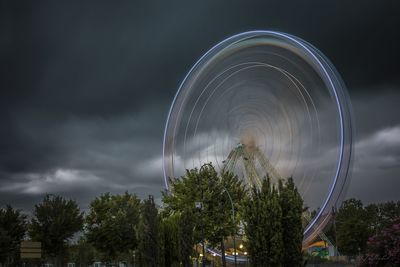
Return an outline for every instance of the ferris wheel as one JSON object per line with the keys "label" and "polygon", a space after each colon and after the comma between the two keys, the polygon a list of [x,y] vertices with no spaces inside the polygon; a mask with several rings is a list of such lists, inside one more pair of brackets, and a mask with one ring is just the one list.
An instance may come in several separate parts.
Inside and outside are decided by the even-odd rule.
{"label": "ferris wheel", "polygon": [[342,201],[349,178],[352,153],[352,124],[350,103],[345,86],[336,70],[327,58],[313,46],[299,38],[285,33],[269,31],[251,31],[232,36],[213,47],[196,62],[184,79],[174,99],[168,115],[164,136],[163,151],[163,168],[166,188],[169,189],[169,179],[183,175],[186,169],[191,169],[210,162],[220,171],[230,171],[234,173],[250,186],[260,186],[262,178],[267,175],[276,180],[292,177],[307,207],[318,211],[305,228],[303,245],[307,245],[320,233],[331,217],[331,210]]}

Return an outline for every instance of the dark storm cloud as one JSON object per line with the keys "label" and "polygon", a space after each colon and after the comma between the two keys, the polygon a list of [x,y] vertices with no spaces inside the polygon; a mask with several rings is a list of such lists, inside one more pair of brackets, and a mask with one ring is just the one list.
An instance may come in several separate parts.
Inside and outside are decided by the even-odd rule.
{"label": "dark storm cloud", "polygon": [[[28,207],[45,192],[62,194],[74,197],[85,203],[93,196],[105,191],[119,192],[127,190],[143,195],[150,193],[158,195],[163,186],[160,165],[161,141],[165,118],[170,103],[179,83],[192,64],[211,46],[228,36],[242,31],[256,29],[269,29],[289,32],[305,39],[316,46],[332,60],[348,85],[354,105],[358,137],[363,140],[399,125],[398,106],[400,84],[397,65],[400,60],[398,27],[400,20],[396,13],[399,8],[397,1],[388,1],[384,4],[374,1],[315,3],[290,2],[196,1],[165,1],[136,3],[132,1],[114,3],[98,1],[81,3],[45,1],[26,2],[8,1],[0,5],[0,122],[0,204],[8,202]],[[385,167],[388,173],[398,177],[399,169]],[[384,151],[374,157],[385,157]],[[375,166],[378,171],[383,166]],[[373,179],[372,173],[368,181]]]}

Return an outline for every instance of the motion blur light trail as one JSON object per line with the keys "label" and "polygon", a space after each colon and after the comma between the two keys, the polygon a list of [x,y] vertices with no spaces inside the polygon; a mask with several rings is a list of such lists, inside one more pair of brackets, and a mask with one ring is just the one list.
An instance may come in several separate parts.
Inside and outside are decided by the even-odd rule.
{"label": "motion blur light trail", "polygon": [[[349,99],[343,82],[333,66],[323,54],[302,39],[284,33],[268,31],[250,31],[233,36],[216,45],[197,61],[183,81],[173,101],[166,123],[163,148],[163,164],[165,183],[168,190],[168,177],[178,177],[184,174],[185,169],[195,168],[210,162],[220,170],[224,167],[228,156],[238,145],[246,147],[249,151],[260,151],[281,177],[292,176],[307,206],[320,210],[304,230],[304,244],[308,244],[319,234],[330,218],[332,208],[341,202],[348,182],[352,151],[352,125]],[[234,165],[232,170],[248,184],[258,186],[248,176],[243,162]],[[262,162],[254,162],[254,176],[265,176]]]}

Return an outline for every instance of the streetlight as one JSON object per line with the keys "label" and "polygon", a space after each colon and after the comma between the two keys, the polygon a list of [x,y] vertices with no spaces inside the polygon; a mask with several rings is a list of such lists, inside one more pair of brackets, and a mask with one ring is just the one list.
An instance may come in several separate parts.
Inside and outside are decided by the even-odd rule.
{"label": "streetlight", "polygon": [[336,245],[335,252],[336,259],[337,263],[339,259],[338,244],[337,241],[337,237],[336,220],[336,212],[337,214],[336,206],[332,206],[333,225],[335,236],[335,247]]}
{"label": "streetlight", "polygon": [[[233,202],[230,194],[227,189],[226,189],[224,185],[222,185],[223,189],[224,192],[227,193],[228,196],[231,203],[232,216],[233,224],[235,221],[235,211]],[[233,234],[233,238],[234,254],[234,259],[235,267],[237,267],[237,254],[236,250],[235,231]]]}
{"label": "streetlight", "polygon": [[213,262],[212,266],[214,267],[215,265],[215,261],[216,253],[214,253],[212,254],[213,258]]}
{"label": "streetlight", "polygon": [[[212,167],[211,164],[203,164],[199,170],[199,174],[197,177],[198,179],[198,183],[201,187],[201,202],[197,202],[195,203],[196,209],[199,209],[201,213],[202,212],[203,206],[203,196],[204,192],[203,191],[203,187],[200,182],[201,174],[203,170],[203,168],[208,167]],[[202,255],[203,253],[202,262],[202,266],[204,267],[206,266],[205,257],[205,251],[204,232],[204,226],[202,226]]]}
{"label": "streetlight", "polygon": [[[221,184],[223,188],[223,192],[225,192],[228,196],[229,199],[231,203],[232,216],[233,224],[235,221],[235,211],[233,201],[230,194],[224,185],[221,182]],[[237,258],[238,252],[237,254],[236,248],[235,231],[233,234],[234,258],[235,267],[237,267]],[[199,171],[198,179],[200,179],[200,174],[204,168],[208,167],[213,169],[213,166],[209,163],[207,163],[202,165]],[[204,236],[204,232],[203,233],[202,243],[203,251],[203,255],[205,255]],[[201,212],[203,205],[202,207],[202,202],[196,202],[196,209],[199,206]],[[201,199],[203,202],[203,187],[201,187]],[[203,256],[202,266],[205,267],[205,263],[204,258]],[[198,181],[199,183],[200,185],[200,181]],[[203,232],[204,230],[204,228],[203,226]]]}

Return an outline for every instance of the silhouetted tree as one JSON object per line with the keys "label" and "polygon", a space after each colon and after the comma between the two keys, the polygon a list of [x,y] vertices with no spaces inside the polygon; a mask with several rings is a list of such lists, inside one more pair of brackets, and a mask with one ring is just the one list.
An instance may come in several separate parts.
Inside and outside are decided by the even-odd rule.
{"label": "silhouetted tree", "polygon": [[18,266],[20,257],[20,243],[25,235],[26,229],[26,216],[22,214],[20,210],[16,210],[8,205],[4,208],[0,208],[0,265],[5,266]]}
{"label": "silhouetted tree", "polygon": [[[181,238],[186,241],[180,244],[188,248],[186,255],[192,249],[194,245],[200,242],[204,239],[212,245],[220,244],[223,251],[224,240],[228,237],[236,233],[239,220],[238,211],[233,219],[231,204],[229,197],[231,197],[236,210],[239,210],[240,203],[245,195],[244,186],[238,177],[228,173],[224,173],[219,176],[211,164],[205,164],[199,169],[187,170],[186,175],[178,179],[172,180],[171,192],[163,195],[164,211],[167,214],[172,214],[179,213],[182,220],[187,222],[181,225],[183,228]],[[195,202],[201,202],[201,207],[196,208]],[[190,240],[192,244],[187,244]]]}
{"label": "silhouetted tree", "polygon": [[133,252],[137,247],[138,243],[137,236],[137,228],[139,221],[140,200],[135,196],[126,192],[121,195],[112,195],[108,193],[102,195],[91,201],[89,213],[86,217],[86,235],[87,241],[93,245],[97,250],[103,254],[105,260],[110,260],[114,261],[118,259],[119,255],[124,254],[133,254]]}
{"label": "silhouetted tree", "polygon": [[400,201],[396,202],[390,201],[385,203],[371,204],[367,205],[365,208],[367,215],[367,219],[369,223],[369,227],[371,231],[371,234],[377,234],[384,229],[392,225],[396,221],[400,218]]}
{"label": "silhouetted tree", "polygon": [[180,266],[180,260],[182,257],[183,266],[186,267],[189,265],[185,265],[185,258],[190,262],[190,258],[188,258],[192,255],[193,247],[193,241],[190,239],[184,243],[188,244],[189,250],[189,254],[184,246],[180,246],[180,231],[189,225],[189,235],[183,235],[185,238],[189,237],[193,230],[190,223],[186,222],[184,225],[182,222],[179,214],[174,214],[172,215],[161,219],[159,237],[160,235],[160,267],[165,267]]}
{"label": "silhouetted tree", "polygon": [[370,233],[369,228],[367,213],[363,207],[361,200],[351,199],[348,200],[344,201],[339,209],[336,217],[337,231],[337,239],[339,251],[344,255],[353,256],[357,255],[361,252],[362,253],[365,251],[367,240]]}
{"label": "silhouetted tree", "polygon": [[255,267],[261,266],[266,267],[272,266],[276,267],[283,266],[283,250],[284,246],[282,232],[282,211],[278,191],[270,182],[269,177],[268,179],[263,180],[261,190],[253,187],[251,196],[246,200],[243,212],[243,217],[247,242],[247,246],[249,254],[251,265]]}
{"label": "silhouetted tree", "polygon": [[279,197],[282,214],[282,235],[284,247],[283,262],[283,266],[288,267],[292,267],[303,266],[302,242],[303,238],[302,216],[303,212],[303,201],[291,177],[284,183],[279,180]]}
{"label": "silhouetted tree", "polygon": [[73,200],[67,200],[60,196],[46,195],[43,201],[35,206],[32,219],[29,228],[29,234],[33,240],[41,242],[43,251],[47,257],[55,259],[56,266],[62,266],[66,248],[66,243],[74,234],[82,229],[83,221],[83,214],[80,210],[77,203]]}
{"label": "silhouetted tree", "polygon": [[86,238],[81,237],[76,244],[70,245],[68,249],[68,255],[69,261],[74,262],[75,262],[77,267],[86,267],[92,264],[96,260],[97,252],[93,246],[84,239]]}
{"label": "silhouetted tree", "polygon": [[160,224],[159,220],[158,211],[155,205],[154,201],[153,196],[149,196],[149,199],[144,200],[141,205],[141,209],[139,228],[138,234],[139,238],[138,255],[140,259],[140,266],[149,267],[155,267],[160,265],[159,262],[160,259],[159,254],[159,232]]}
{"label": "silhouetted tree", "polygon": [[360,266],[400,266],[400,220],[389,227],[384,229],[376,235],[374,235],[368,239],[367,246],[367,252],[361,259]]}

